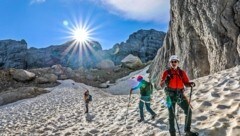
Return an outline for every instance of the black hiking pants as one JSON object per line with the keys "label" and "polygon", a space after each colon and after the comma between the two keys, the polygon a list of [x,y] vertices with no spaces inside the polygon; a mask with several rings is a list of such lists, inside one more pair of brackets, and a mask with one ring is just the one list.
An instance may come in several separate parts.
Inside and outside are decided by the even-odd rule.
{"label": "black hiking pants", "polygon": [[88,108],[88,104],[90,103],[85,103],[85,113],[88,113],[89,112]]}
{"label": "black hiking pants", "polygon": [[141,96],[139,104],[140,114],[141,121],[142,120],[144,120],[144,103],[146,107],[146,110],[153,116],[157,114],[152,110],[150,106],[151,106],[150,101],[151,101],[151,97],[149,96]]}
{"label": "black hiking pants", "polygon": [[183,110],[185,115],[185,129],[184,127],[185,132],[186,132],[190,131],[191,127],[191,123],[192,111],[189,105],[187,98],[183,95],[183,91],[181,90],[171,90],[166,88],[165,91],[167,95],[168,96],[170,97],[172,104],[168,109],[169,113],[169,131],[170,133],[174,133],[176,132],[175,127],[175,116],[176,118],[175,111],[175,107],[177,103]]}

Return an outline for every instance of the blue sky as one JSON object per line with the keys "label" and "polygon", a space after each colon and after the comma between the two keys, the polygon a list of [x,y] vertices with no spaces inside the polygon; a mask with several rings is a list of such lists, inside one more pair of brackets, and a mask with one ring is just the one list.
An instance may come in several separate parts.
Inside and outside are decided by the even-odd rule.
{"label": "blue sky", "polygon": [[90,29],[94,29],[91,36],[95,40],[99,41],[105,50],[106,49],[110,48],[115,44],[127,40],[129,35],[140,29],[154,29],[162,31],[167,31],[169,19],[169,0],[0,0],[0,39],[13,39],[18,40],[25,39],[27,42],[29,47],[35,47],[39,48],[46,47],[50,45],[58,45],[70,40],[69,35],[70,37],[69,29],[82,22],[86,24]]}

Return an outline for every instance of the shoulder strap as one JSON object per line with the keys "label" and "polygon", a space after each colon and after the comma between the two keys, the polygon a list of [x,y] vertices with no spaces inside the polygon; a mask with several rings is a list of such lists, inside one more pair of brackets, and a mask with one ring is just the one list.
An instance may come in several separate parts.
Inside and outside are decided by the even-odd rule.
{"label": "shoulder strap", "polygon": [[168,75],[173,75],[171,73],[171,69],[169,67],[167,70]]}
{"label": "shoulder strap", "polygon": [[183,76],[183,70],[178,67],[178,71],[180,75],[181,79]]}
{"label": "shoulder strap", "polygon": [[179,75],[178,75],[182,81],[183,83],[183,70],[178,67],[178,71]]}
{"label": "shoulder strap", "polygon": [[170,81],[173,75],[172,76],[171,69],[169,67],[167,70],[167,74],[168,74],[166,79],[165,82],[166,85],[169,86]]}

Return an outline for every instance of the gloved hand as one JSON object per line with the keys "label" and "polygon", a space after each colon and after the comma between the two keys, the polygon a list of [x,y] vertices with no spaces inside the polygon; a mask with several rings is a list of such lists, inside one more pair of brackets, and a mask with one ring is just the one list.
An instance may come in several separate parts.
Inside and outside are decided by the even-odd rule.
{"label": "gloved hand", "polygon": [[195,87],[197,85],[193,82],[189,82],[189,86],[191,87]]}
{"label": "gloved hand", "polygon": [[184,85],[187,87],[195,87],[195,83],[194,82],[190,82]]}

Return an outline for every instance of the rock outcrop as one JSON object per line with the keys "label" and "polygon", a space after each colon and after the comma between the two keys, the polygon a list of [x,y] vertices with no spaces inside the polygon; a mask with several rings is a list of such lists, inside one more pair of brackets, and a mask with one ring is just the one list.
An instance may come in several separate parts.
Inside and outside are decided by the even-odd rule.
{"label": "rock outcrop", "polygon": [[165,68],[168,62],[169,56],[175,54],[181,57],[181,67],[187,71],[191,78],[195,78],[203,76],[222,70],[233,67],[240,64],[240,0],[217,0],[213,1],[193,0],[171,0],[171,17],[169,29],[165,39],[163,47],[159,51],[150,70],[152,79],[157,82],[160,75]]}
{"label": "rock outcrop", "polygon": [[120,64],[122,59],[123,59],[130,54],[134,54],[132,55],[137,56],[142,60],[140,61],[144,62],[144,63],[154,59],[155,55],[156,56],[158,49],[162,47],[163,42],[165,35],[165,33],[151,29],[152,30],[140,30],[130,35],[128,40],[119,44],[113,45],[115,46],[111,49],[107,51],[111,56],[111,58],[116,64]]}
{"label": "rock outcrop", "polygon": [[3,68],[14,68],[25,69],[27,65],[26,64],[27,45],[28,44],[24,41],[26,40],[17,41],[13,40],[3,40],[1,41],[0,42],[0,69]]}

